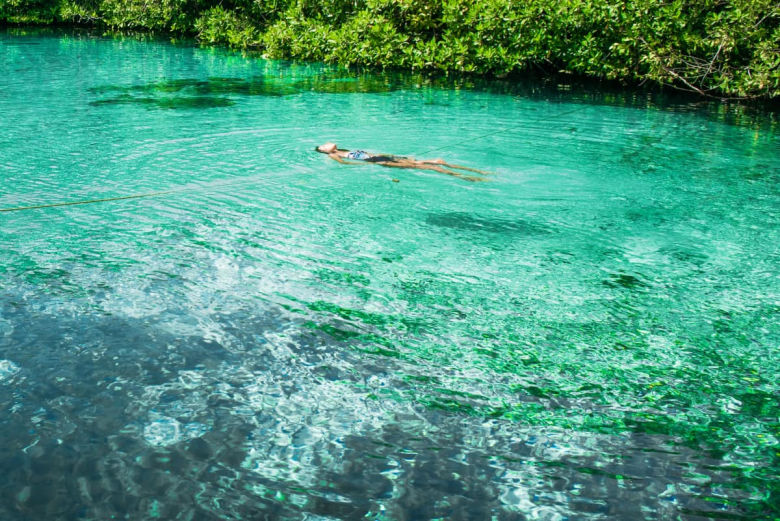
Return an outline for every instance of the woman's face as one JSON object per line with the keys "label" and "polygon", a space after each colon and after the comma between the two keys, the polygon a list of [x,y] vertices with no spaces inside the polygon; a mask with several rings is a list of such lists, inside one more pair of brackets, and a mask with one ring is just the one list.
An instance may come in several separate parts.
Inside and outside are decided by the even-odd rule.
{"label": "woman's face", "polygon": [[338,146],[334,143],[326,143],[326,144],[319,146],[318,149],[321,152],[330,154],[336,151]]}

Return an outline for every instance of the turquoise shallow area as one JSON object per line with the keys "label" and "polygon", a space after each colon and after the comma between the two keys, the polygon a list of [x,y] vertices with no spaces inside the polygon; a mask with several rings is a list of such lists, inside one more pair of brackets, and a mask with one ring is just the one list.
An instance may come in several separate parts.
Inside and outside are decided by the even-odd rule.
{"label": "turquoise shallow area", "polygon": [[[165,42],[5,30],[0,36],[0,209],[159,193],[148,197],[0,213],[0,520],[132,520],[339,519],[430,520],[774,519],[780,517],[778,423],[780,144],[776,114],[640,93],[599,93],[565,85],[475,84],[351,73],[317,65],[276,62]],[[488,182],[473,183],[434,172],[339,164],[312,149],[331,139],[348,148],[447,160],[491,171]]]}

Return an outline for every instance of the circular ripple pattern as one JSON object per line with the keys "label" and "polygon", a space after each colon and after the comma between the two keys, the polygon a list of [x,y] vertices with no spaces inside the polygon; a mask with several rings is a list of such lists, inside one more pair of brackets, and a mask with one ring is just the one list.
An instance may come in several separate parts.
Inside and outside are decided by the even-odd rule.
{"label": "circular ripple pattern", "polygon": [[[0,34],[0,115],[0,209],[165,191],[153,197],[0,214],[0,518],[10,521],[40,519],[127,520],[332,519],[434,520],[769,519],[777,516],[779,286],[778,281],[778,131],[772,114],[745,115],[729,108],[660,102],[634,94],[615,95],[497,83],[458,85],[248,58],[216,50],[80,35],[47,36],[9,29]],[[345,147],[447,160],[491,171],[488,182],[472,183],[428,171],[392,170],[373,165],[340,165],[312,149],[331,139]]]}

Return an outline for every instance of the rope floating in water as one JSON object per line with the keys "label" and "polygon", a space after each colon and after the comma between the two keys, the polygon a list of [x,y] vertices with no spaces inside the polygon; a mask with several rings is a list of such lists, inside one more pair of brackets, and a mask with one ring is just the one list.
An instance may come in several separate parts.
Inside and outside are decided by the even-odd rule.
{"label": "rope floating in water", "polygon": [[97,199],[46,204],[8,208],[0,209],[0,212],[10,212],[57,207],[81,205],[105,202],[150,197],[166,194],[173,191],[166,191],[131,195]]}
{"label": "rope floating in water", "polygon": [[82,205],[105,202],[152,197],[182,192],[206,191],[218,189],[222,187],[235,187],[244,184],[252,184],[260,182],[268,182],[279,183],[287,177],[291,177],[298,174],[286,174],[288,175],[260,176],[253,176],[225,181],[212,183],[204,186],[196,187],[189,185],[181,186],[161,191],[105,198],[100,198],[76,201],[53,203],[7,208],[0,208],[0,213],[68,206]]}

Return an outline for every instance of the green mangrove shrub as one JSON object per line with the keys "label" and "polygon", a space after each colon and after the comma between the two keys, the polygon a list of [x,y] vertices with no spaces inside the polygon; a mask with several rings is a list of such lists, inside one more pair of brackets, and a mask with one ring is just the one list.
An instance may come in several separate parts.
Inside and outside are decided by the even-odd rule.
{"label": "green mangrove shrub", "polygon": [[257,46],[261,40],[261,34],[249,18],[234,11],[229,11],[220,6],[209,8],[195,20],[194,28],[200,41],[209,44],[223,44],[232,47],[244,48]]}
{"label": "green mangrove shrub", "polygon": [[0,0],[0,22],[7,22],[19,24],[46,24],[58,21],[59,9],[59,5],[55,2],[51,0]]}
{"label": "green mangrove shrub", "polygon": [[772,99],[780,94],[780,4],[773,0],[311,0],[0,0],[0,23],[83,23],[118,29],[146,29],[192,35],[205,44],[221,44],[240,49],[258,49],[271,57],[326,61],[344,64],[502,76],[529,70],[545,73],[570,73],[602,79],[636,83],[651,81],[715,97]]}

